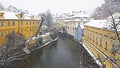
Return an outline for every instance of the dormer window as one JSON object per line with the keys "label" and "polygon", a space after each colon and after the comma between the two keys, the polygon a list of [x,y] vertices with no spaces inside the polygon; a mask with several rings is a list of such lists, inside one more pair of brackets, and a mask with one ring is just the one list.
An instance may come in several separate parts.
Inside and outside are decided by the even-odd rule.
{"label": "dormer window", "polygon": [[34,15],[30,16],[29,17],[29,18],[34,19]]}
{"label": "dormer window", "polygon": [[24,14],[22,13],[15,15],[20,19],[24,19]]}
{"label": "dormer window", "polygon": [[0,14],[0,18],[4,18],[4,13],[2,11]]}

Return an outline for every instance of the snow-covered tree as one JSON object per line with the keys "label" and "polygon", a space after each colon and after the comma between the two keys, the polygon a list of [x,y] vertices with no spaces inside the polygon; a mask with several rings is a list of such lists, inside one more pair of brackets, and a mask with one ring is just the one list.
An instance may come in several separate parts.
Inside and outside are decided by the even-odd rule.
{"label": "snow-covered tree", "polygon": [[2,3],[0,3],[0,10],[4,10],[6,8],[4,8]]}
{"label": "snow-covered tree", "polygon": [[53,18],[51,13],[50,10],[47,10],[46,13],[46,24],[48,28],[48,32],[51,27],[53,23]]}
{"label": "snow-covered tree", "polygon": [[38,18],[43,17],[44,19],[44,23],[41,25],[47,26],[47,28],[48,32],[51,28],[53,23],[53,18],[51,13],[50,10],[48,10],[44,13],[43,11],[43,13],[39,13],[37,17],[40,17]]}
{"label": "snow-covered tree", "polygon": [[18,12],[18,9],[15,7],[11,5],[5,10],[12,12]]}
{"label": "snow-covered tree", "polygon": [[108,21],[109,25],[108,23],[110,30],[111,28],[114,32],[115,31],[117,38],[120,44],[120,39],[118,30],[119,32],[120,29],[120,15],[119,17],[120,13],[115,13],[113,17],[112,13],[109,11],[108,11],[110,14],[110,16],[108,20],[109,22]]}
{"label": "snow-covered tree", "polygon": [[[111,30],[115,32],[115,39],[119,40],[115,42],[111,42],[115,45],[113,45],[111,53],[113,54],[118,53],[120,53],[120,13],[117,13],[116,11],[116,13],[112,15],[113,14],[109,11],[110,16],[107,18],[106,17],[105,28],[106,28]],[[117,42],[117,43],[116,44],[116,42]]]}
{"label": "snow-covered tree", "polygon": [[113,14],[116,12],[120,12],[120,7],[119,9],[120,5],[120,0],[105,0],[105,3],[100,6],[96,8],[92,15],[93,18],[98,19],[104,19],[109,16],[108,10],[110,10],[112,15]]}

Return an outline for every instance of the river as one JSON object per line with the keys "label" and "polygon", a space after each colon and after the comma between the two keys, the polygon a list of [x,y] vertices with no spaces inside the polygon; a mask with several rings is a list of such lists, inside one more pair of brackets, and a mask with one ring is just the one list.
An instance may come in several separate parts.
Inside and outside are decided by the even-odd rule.
{"label": "river", "polygon": [[[84,68],[83,65],[84,67],[83,63],[83,59],[80,58],[83,58],[81,52],[82,52],[80,48],[80,44],[77,43],[67,38],[65,39],[58,39],[58,41],[57,42],[53,44],[49,44],[49,45],[37,50],[33,52],[29,55],[28,56],[26,59],[19,61],[15,61],[10,64],[12,65],[9,65],[9,67],[10,68]],[[7,67],[4,68],[8,68],[8,65]]]}

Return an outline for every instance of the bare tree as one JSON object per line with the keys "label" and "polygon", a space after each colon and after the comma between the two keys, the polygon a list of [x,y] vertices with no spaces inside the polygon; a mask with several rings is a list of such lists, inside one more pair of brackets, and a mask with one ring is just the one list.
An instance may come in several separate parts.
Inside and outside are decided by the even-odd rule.
{"label": "bare tree", "polygon": [[44,13],[39,13],[37,17],[39,18],[42,17],[44,18],[44,23],[41,25],[47,26],[47,30],[48,32],[51,28],[53,23],[53,18],[51,13],[50,10],[47,10],[46,13],[42,12]]}
{"label": "bare tree", "polygon": [[47,10],[46,13],[46,23],[48,30],[49,32],[49,30],[52,26],[53,22],[52,14],[51,14],[50,10]]}
{"label": "bare tree", "polygon": [[118,31],[118,29],[120,25],[120,21],[119,21],[116,23],[113,17],[111,12],[109,11],[107,12],[109,12],[112,19],[111,27],[114,31],[115,30],[116,35],[119,42],[120,44],[120,39]]}
{"label": "bare tree", "polygon": [[[120,21],[119,19],[118,16],[116,17],[114,17],[110,11],[107,12],[110,14],[110,17],[108,17],[107,21],[106,21],[106,24],[105,27],[114,31],[116,35],[115,35],[115,40],[117,36],[117,40],[119,41],[116,43],[116,42],[112,42],[113,43],[111,53],[115,55],[116,53],[119,53],[120,54],[120,36],[118,30],[120,28]],[[118,15],[118,14],[117,15]]]}
{"label": "bare tree", "polygon": [[42,16],[45,20],[46,19],[46,15],[43,11],[43,13],[39,13],[37,16],[38,19],[39,17],[39,20]]}

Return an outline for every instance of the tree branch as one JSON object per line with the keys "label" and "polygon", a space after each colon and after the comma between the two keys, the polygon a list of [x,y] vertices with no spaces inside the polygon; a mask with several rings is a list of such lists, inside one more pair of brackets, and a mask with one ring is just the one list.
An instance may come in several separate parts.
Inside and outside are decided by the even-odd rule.
{"label": "tree branch", "polygon": [[120,39],[119,34],[117,30],[117,29],[114,18],[113,17],[111,12],[109,11],[108,11],[111,17],[112,17],[112,22],[113,20],[112,24],[113,22],[113,26],[115,30],[119,43],[120,43]]}

